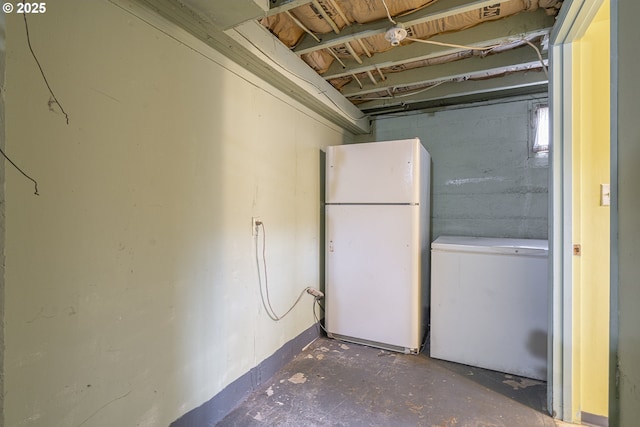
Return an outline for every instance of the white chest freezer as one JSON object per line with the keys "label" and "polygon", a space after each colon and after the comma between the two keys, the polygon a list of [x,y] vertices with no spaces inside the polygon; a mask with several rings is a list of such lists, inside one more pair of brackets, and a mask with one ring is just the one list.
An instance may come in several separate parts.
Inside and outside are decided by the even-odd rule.
{"label": "white chest freezer", "polygon": [[546,381],[547,363],[548,305],[548,244],[547,240],[485,238],[441,236],[432,243],[431,322],[430,352],[431,357]]}

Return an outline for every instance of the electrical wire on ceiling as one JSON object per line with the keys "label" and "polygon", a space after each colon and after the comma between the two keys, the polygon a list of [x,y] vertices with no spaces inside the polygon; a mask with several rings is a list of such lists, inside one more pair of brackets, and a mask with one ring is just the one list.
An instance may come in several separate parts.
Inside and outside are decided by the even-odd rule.
{"label": "electrical wire on ceiling", "polygon": [[498,47],[503,46],[508,43],[501,43],[488,46],[481,47],[475,46],[471,46],[442,42],[421,39],[410,37],[406,37],[406,40],[410,40],[410,41],[441,46],[448,47],[463,49],[467,50],[482,51],[490,51]]}
{"label": "electrical wire on ceiling", "polygon": [[390,12],[385,0],[381,0],[386,11],[387,16],[389,20],[392,24],[397,25],[396,21],[393,20],[391,16]]}
{"label": "electrical wire on ceiling", "polygon": [[[461,45],[443,42],[439,42],[430,40],[426,40],[409,37],[405,38],[411,41],[442,46],[465,49],[468,50],[487,51],[487,53],[497,48],[502,47],[508,45],[512,43],[512,41],[505,42],[484,47],[477,47]],[[548,73],[547,68],[541,53],[538,47],[530,41],[525,38],[523,38],[520,40],[534,49],[538,57],[545,75],[548,77]]]}
{"label": "electrical wire on ceiling", "polygon": [[[409,41],[435,45],[469,50],[482,51],[489,51],[510,44],[506,42],[483,47],[471,46],[420,39],[411,37],[407,37],[407,33],[403,26],[392,19],[387,5],[385,0],[381,0],[385,8],[388,19],[394,26],[386,32],[385,37],[391,42],[392,46],[398,46],[402,40],[409,40]],[[543,71],[548,78],[548,70],[541,53],[538,47],[528,40],[523,37],[522,41],[534,49],[540,61]]]}
{"label": "electrical wire on ceiling", "polygon": [[[388,90],[389,96],[379,96],[375,97],[364,94],[362,95],[351,97],[352,100],[364,102],[374,100],[386,100],[412,96],[435,88],[445,83],[470,79],[477,75],[471,74],[461,78],[442,80],[429,86],[412,90],[408,86],[400,87],[393,87]],[[548,77],[545,61],[536,45],[525,39],[522,39],[523,43],[532,47],[536,52],[541,63],[541,67]],[[515,68],[509,71],[519,71],[535,69],[539,69],[540,67],[532,65],[522,69],[517,69]],[[403,93],[398,94],[394,93],[400,89],[406,89]]]}
{"label": "electrical wire on ceiling", "polygon": [[[421,89],[410,92],[395,95],[384,97],[372,97],[360,98],[364,101],[375,100],[384,100],[393,99],[411,96],[428,91],[445,83],[451,82],[453,80],[443,80],[425,88],[421,88]],[[398,88],[393,88],[392,92],[397,89]]]}
{"label": "electrical wire on ceiling", "polygon": [[399,46],[401,41],[406,40],[427,44],[476,51],[489,52],[494,49],[505,45],[507,43],[500,43],[488,46],[479,47],[443,42],[407,37],[408,33],[402,24],[400,24],[393,20],[390,14],[385,0],[382,0],[384,6],[389,20],[389,21],[395,25],[386,32],[385,37],[391,44],[393,46]]}
{"label": "electrical wire on ceiling", "polygon": [[534,49],[539,59],[542,66],[542,68],[544,72],[548,79],[548,70],[541,53],[538,47],[530,41],[525,39],[522,40],[528,45]]}

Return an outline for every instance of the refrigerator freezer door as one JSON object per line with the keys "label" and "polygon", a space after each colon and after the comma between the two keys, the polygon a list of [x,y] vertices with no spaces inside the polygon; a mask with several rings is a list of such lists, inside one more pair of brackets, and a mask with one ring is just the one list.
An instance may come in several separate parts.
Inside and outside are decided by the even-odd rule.
{"label": "refrigerator freezer door", "polygon": [[326,250],[326,326],[330,335],[345,339],[350,338],[357,342],[385,344],[411,350],[419,348],[421,337],[420,253],[419,206],[388,205],[365,206],[361,205],[335,205],[326,207]]}
{"label": "refrigerator freezer door", "polygon": [[428,155],[418,139],[415,139],[335,146],[327,147],[327,168],[326,203],[332,204],[353,203],[420,203],[420,170],[421,162],[428,161]]}

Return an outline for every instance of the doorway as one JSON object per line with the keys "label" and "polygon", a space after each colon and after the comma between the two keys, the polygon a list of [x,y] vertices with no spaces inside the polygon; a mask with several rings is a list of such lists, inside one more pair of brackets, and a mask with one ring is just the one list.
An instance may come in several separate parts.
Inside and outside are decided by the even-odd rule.
{"label": "doorway", "polygon": [[567,421],[607,425],[608,408],[609,276],[610,209],[609,205],[610,163],[609,88],[610,74],[609,55],[610,33],[609,0],[581,0],[567,4],[552,37],[552,72],[550,85],[552,116],[552,178],[553,193],[551,206],[552,228],[552,338],[551,347],[552,373],[549,379],[551,402],[555,416]]}

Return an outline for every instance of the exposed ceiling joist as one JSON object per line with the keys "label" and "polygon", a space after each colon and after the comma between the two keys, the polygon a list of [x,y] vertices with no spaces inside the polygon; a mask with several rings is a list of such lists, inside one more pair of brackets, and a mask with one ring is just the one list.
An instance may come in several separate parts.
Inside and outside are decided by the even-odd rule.
{"label": "exposed ceiling joist", "polygon": [[[330,33],[322,35],[320,43],[310,39],[305,39],[293,50],[299,55],[344,44],[359,39],[385,33],[388,28],[392,25],[387,19],[366,24],[354,25],[345,29],[339,34]],[[405,27],[434,21],[495,4],[496,0],[441,0],[428,7],[398,19]]]}
{"label": "exposed ceiling joist", "polygon": [[[370,82],[363,82],[363,89],[354,84],[349,84],[343,88],[342,92],[347,98],[360,96],[389,89],[393,93],[394,89],[416,85],[434,84],[439,82],[460,79],[472,75],[485,74],[490,75],[506,69],[526,69],[541,66],[537,53],[527,45],[519,48],[485,57],[473,57],[451,62],[408,70],[401,73],[388,73],[386,80],[374,84]],[[546,60],[546,53],[542,58]]]}
{"label": "exposed ceiling joist", "polygon": [[[224,30],[251,19],[257,19],[264,15],[269,9],[269,0],[188,0],[188,8],[197,14],[206,17],[209,22],[218,30]],[[184,7],[181,3],[180,6]]]}
{"label": "exposed ceiling joist", "polygon": [[284,12],[289,11],[295,8],[306,4],[311,3],[311,0],[271,0],[270,8],[267,13],[262,16],[271,16],[280,13]]}
{"label": "exposed ceiling joist", "polygon": [[299,100],[302,95],[303,103],[307,105],[311,103],[324,106],[325,113],[332,117],[334,121],[340,121],[343,126],[360,131],[368,129],[369,123],[364,114],[324,79],[307,66],[300,58],[280,43],[274,43],[271,35],[266,28],[254,21],[249,21],[225,32],[237,45],[252,55],[258,63],[251,66],[258,66],[258,71],[261,75],[267,70],[272,74],[276,74],[290,83],[284,92]]}
{"label": "exposed ceiling joist", "polygon": [[[554,18],[547,15],[542,9],[534,12],[517,14],[500,20],[485,23],[462,31],[443,34],[430,38],[431,40],[476,47],[485,47],[525,38],[529,39],[534,37],[548,34],[554,22]],[[335,61],[322,76],[327,80],[375,70],[379,68],[393,67],[415,61],[424,60],[455,53],[466,49],[431,45],[419,43],[414,43],[377,54],[371,58],[362,58],[362,64],[353,61],[347,62],[345,68]]]}
{"label": "exposed ceiling joist", "polygon": [[[368,114],[376,114],[393,109],[418,108],[547,91],[547,82],[535,50],[529,47],[516,48],[518,40],[536,41],[548,36],[561,1],[549,0],[537,10],[538,3],[512,0],[425,0],[395,11],[393,19],[405,26],[411,36],[424,41],[404,42],[391,50],[382,37],[391,26],[389,19],[380,16],[382,2],[377,0],[251,0],[109,0],[123,4],[142,4],[166,18],[296,100],[331,121],[354,133],[369,132]],[[368,9],[377,20],[367,24],[352,23],[353,7],[365,14],[356,20],[365,21]],[[471,55],[469,47],[488,49],[500,45],[491,55]],[[425,41],[451,43],[459,47],[424,44]],[[276,40],[291,29],[293,36]],[[304,34],[309,33],[295,48],[291,48]],[[429,36],[445,29],[457,30]],[[269,16],[262,26],[258,21]],[[347,20],[352,24],[340,28]]]}
{"label": "exposed ceiling joist", "polygon": [[548,77],[541,71],[526,71],[528,72],[515,73],[496,78],[484,80],[471,80],[453,83],[447,83],[413,96],[399,98],[391,98],[384,100],[375,100],[360,105],[361,110],[367,114],[396,111],[403,111],[414,109],[422,104],[425,108],[431,102],[437,102],[444,106],[447,99],[462,98],[467,98],[468,102],[529,93],[541,93],[547,91]]}

